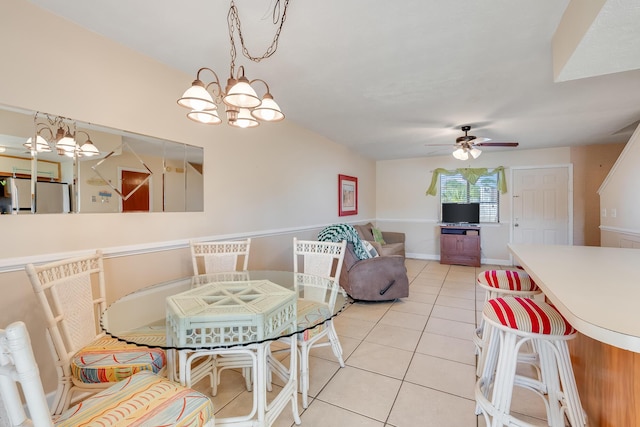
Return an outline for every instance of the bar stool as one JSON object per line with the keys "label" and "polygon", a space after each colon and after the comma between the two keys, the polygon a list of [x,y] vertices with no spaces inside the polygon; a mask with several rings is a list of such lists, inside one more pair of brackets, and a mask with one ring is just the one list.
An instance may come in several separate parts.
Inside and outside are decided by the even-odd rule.
{"label": "bar stool", "polygon": [[[487,270],[478,274],[476,282],[479,287],[483,288],[486,292],[485,302],[494,298],[506,296],[513,296],[530,298],[542,293],[539,288],[526,272],[519,270]],[[486,343],[489,333],[484,334],[485,328],[484,321],[482,318],[479,325],[474,334],[473,339],[478,357],[477,375],[480,374],[484,360],[482,351]],[[531,355],[527,358],[523,358],[523,361],[531,360],[535,357]]]}
{"label": "bar stool", "polygon": [[[482,373],[476,384],[475,393],[477,408],[476,412],[483,415],[487,426],[529,426],[531,425],[510,415],[513,386],[519,386],[534,391],[545,403],[548,424],[552,427],[565,427],[565,415],[573,427],[586,426],[586,416],[582,408],[576,385],[568,350],[567,341],[576,337],[576,331],[552,305],[527,298],[506,296],[488,300],[483,307],[483,318],[487,325],[491,325],[490,338],[485,349],[486,357]],[[518,362],[518,354],[524,344],[532,342],[538,353],[540,364],[540,380],[516,374]]]}

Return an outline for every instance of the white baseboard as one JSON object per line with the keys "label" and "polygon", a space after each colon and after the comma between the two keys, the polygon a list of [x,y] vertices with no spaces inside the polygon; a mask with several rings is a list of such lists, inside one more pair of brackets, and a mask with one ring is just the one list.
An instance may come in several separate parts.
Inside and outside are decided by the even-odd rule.
{"label": "white baseboard", "polygon": [[[406,254],[406,258],[425,260],[432,261],[439,261],[441,257],[437,254],[408,253],[407,253]],[[511,266],[512,264],[511,260],[495,259],[481,259],[481,264],[499,265],[506,266]]]}

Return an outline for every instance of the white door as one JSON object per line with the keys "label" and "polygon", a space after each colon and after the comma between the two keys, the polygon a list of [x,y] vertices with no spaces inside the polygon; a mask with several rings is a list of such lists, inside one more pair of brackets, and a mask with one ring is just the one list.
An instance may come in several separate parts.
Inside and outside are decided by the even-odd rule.
{"label": "white door", "polygon": [[563,245],[572,244],[571,214],[569,171],[569,166],[558,166],[560,167],[512,169],[513,182],[512,203],[512,242],[518,244],[532,244]]}

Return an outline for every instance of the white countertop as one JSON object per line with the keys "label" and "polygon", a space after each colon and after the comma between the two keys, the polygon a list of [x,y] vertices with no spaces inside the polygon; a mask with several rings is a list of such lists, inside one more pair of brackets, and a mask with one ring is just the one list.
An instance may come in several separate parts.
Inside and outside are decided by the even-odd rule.
{"label": "white countertop", "polygon": [[549,299],[572,325],[583,334],[610,345],[635,352],[640,353],[640,249],[576,246],[518,245],[508,246],[517,261],[531,276]]}

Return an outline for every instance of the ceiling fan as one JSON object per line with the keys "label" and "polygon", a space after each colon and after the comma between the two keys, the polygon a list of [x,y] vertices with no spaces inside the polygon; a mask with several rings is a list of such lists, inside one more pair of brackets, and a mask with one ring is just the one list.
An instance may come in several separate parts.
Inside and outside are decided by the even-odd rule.
{"label": "ceiling fan", "polygon": [[[461,160],[466,160],[470,157],[477,158],[483,152],[477,147],[516,147],[520,144],[517,142],[490,142],[490,138],[477,137],[473,135],[468,134],[471,128],[469,125],[461,126],[461,129],[464,133],[464,135],[456,138],[455,149],[453,153],[452,153],[455,158]],[[434,144],[437,145],[446,145],[444,144]]]}

